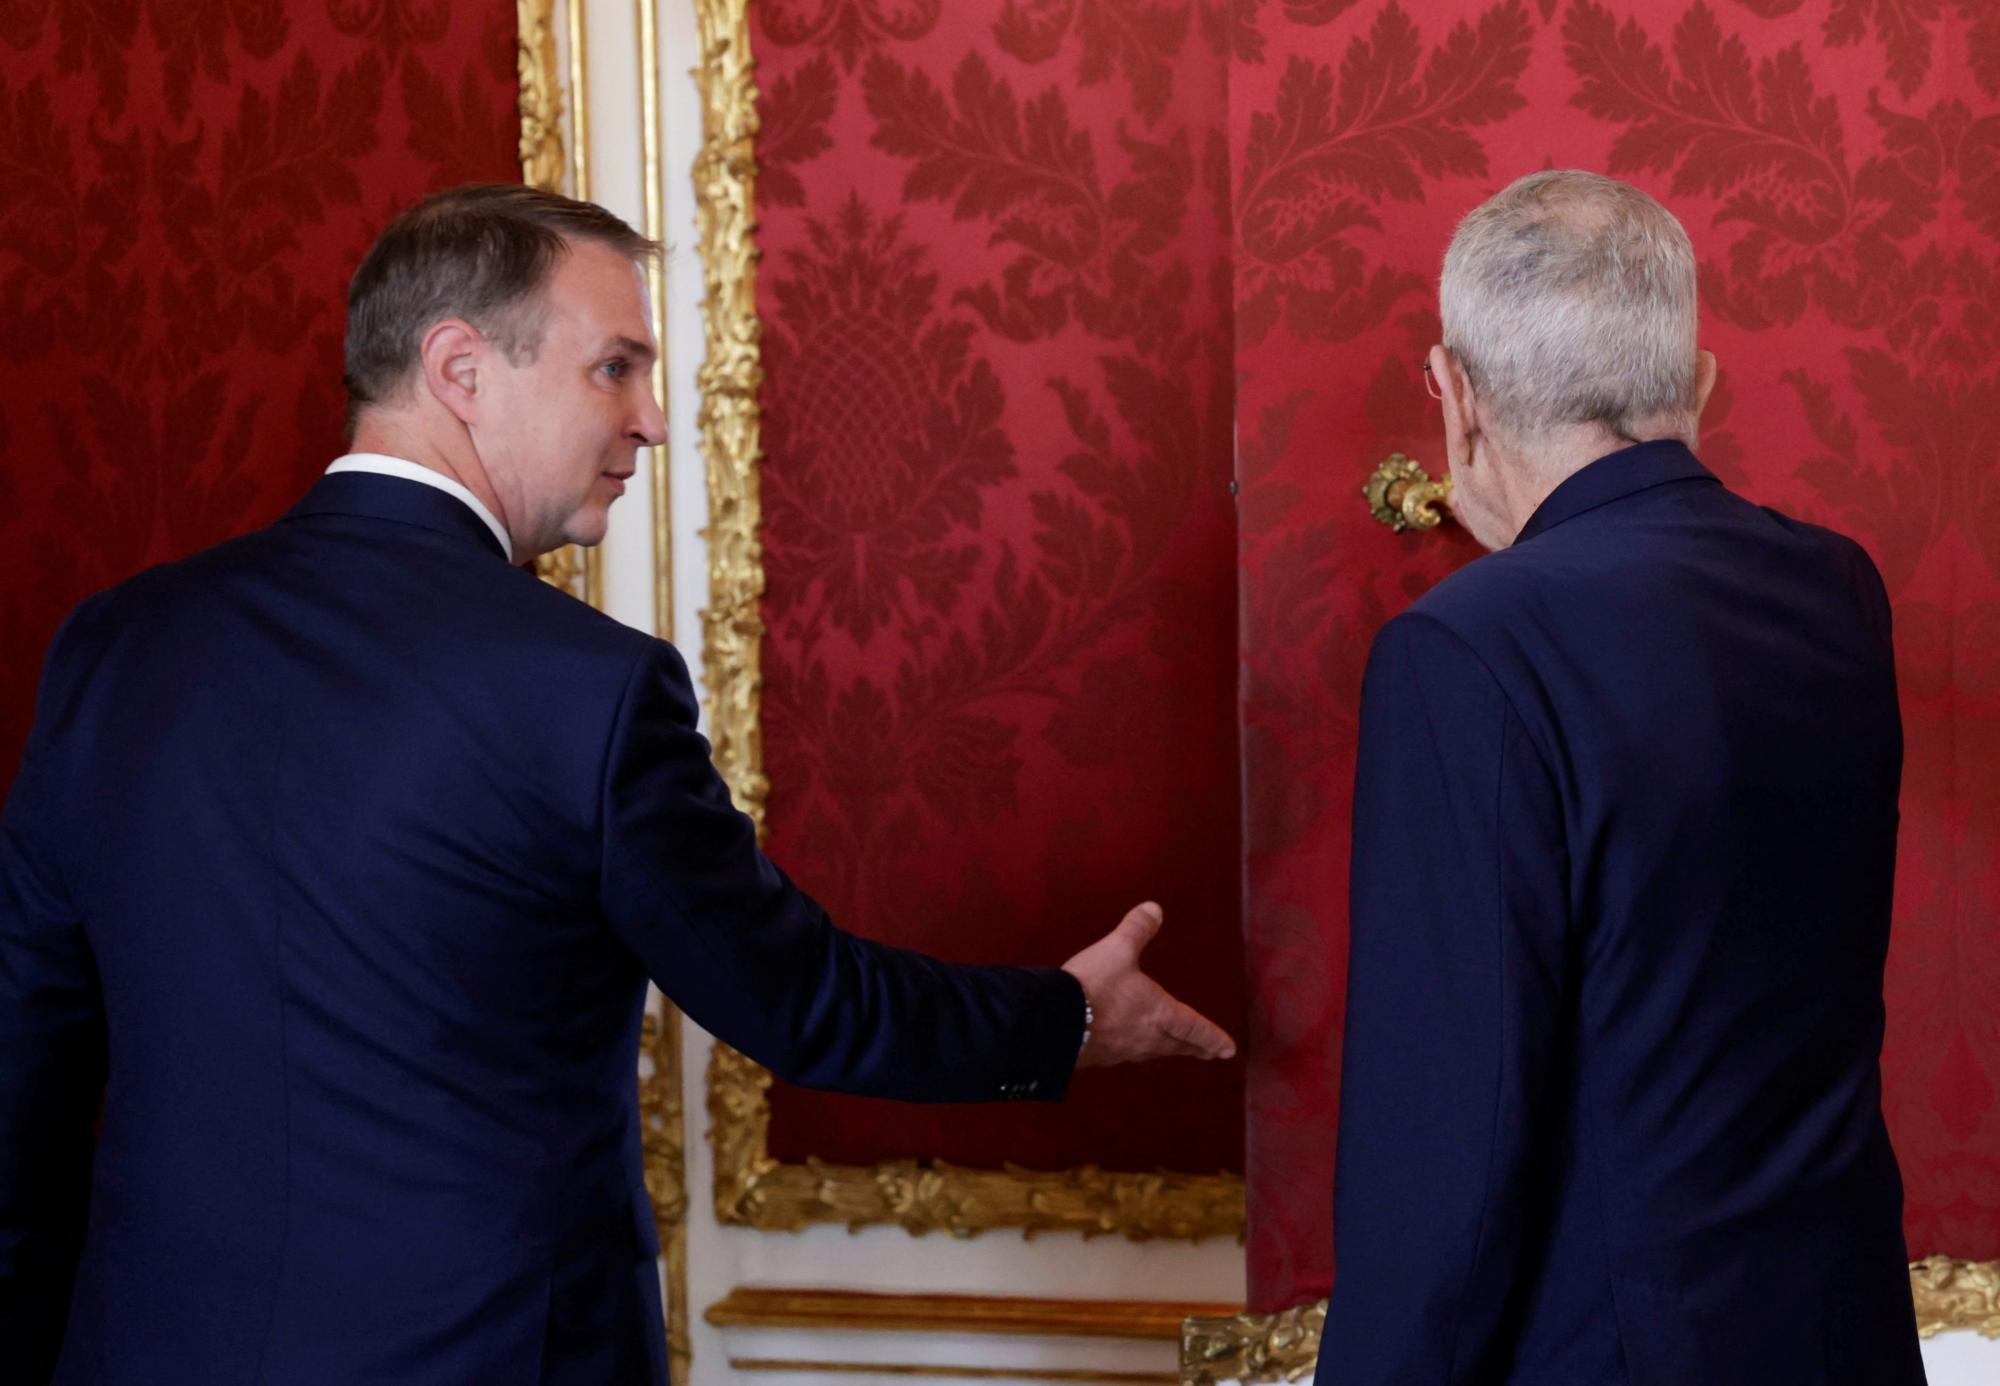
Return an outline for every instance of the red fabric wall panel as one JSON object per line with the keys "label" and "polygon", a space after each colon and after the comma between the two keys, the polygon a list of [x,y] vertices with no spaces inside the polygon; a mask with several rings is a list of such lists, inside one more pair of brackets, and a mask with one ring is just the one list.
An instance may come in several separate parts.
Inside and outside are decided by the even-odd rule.
{"label": "red fabric wall panel", "polygon": [[213,4],[50,0],[0,6],[0,322],[0,764],[0,788],[13,778],[43,656],[61,618],[79,599],[155,562],[173,559],[276,518],[342,448],[341,346],[347,279],[382,223],[422,192],[468,180],[518,180],[514,5],[503,0]]}
{"label": "red fabric wall panel", "polygon": [[[759,145],[760,309],[765,328],[766,749],[772,854],[848,928],[954,958],[1056,964],[1149,896],[1166,906],[1166,929],[1147,959],[1164,982],[1235,1030],[1241,1026],[1230,369],[1221,62],[1186,6],[962,6],[815,0],[754,7],[763,129]],[[773,1094],[772,1153],[862,1162],[915,1154],[982,1166],[1241,1169],[1241,1066],[1174,1062],[1078,1080],[1067,1103],[927,1110],[778,1088]]]}
{"label": "red fabric wall panel", "polygon": [[1757,500],[1854,534],[1878,560],[1894,600],[1908,750],[1884,1061],[1885,1105],[1906,1178],[1911,1253],[2000,1254],[2000,704],[2000,9],[1973,3],[1560,0],[1330,0],[1245,10],[1229,71],[1240,436],[1249,960],[1254,1009],[1249,1094],[1252,1301],[1268,1309],[1327,1292],[1354,713],[1367,644],[1382,622],[1474,550],[1462,535],[1392,536],[1365,517],[1355,486],[1392,449],[1440,464],[1441,430],[1417,369],[1436,334],[1434,277],[1456,218],[1513,177],[1547,166],[1587,167],[1629,179],[1665,201],[1687,225],[1702,265],[1703,337],[1722,362],[1700,454],[1728,483]]}

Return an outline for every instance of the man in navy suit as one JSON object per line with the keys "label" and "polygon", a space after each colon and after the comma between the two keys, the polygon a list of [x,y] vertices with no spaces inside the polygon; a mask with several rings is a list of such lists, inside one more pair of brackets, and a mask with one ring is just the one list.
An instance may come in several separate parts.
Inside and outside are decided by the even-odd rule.
{"label": "man in navy suit", "polygon": [[1697,348],[1695,259],[1679,222],[1638,190],[1591,174],[1557,171],[1525,177],[1470,214],[1452,240],[1439,285],[1444,338],[1425,366],[1441,395],[1456,514],[1492,553],[1443,582],[1379,632],[1365,679],[1353,821],[1351,943],[1335,1189],[1335,1275],[1319,1360],[1322,1386],[1908,1386],[1923,1382],[1901,1224],[1901,1183],[1880,1110],[1878,1069],[1901,751],[1887,596],[1869,557],[1850,540],[1753,505],[1725,489],[1692,452],[1716,363]]}
{"label": "man in navy suit", "polygon": [[567,542],[597,543],[639,448],[663,441],[639,261],[656,249],[603,210],[519,187],[442,193],[397,219],[356,272],[347,340],[355,445],[280,523],[93,597],[72,615],[49,654],[33,732],[0,829],[0,1373],[8,1382],[595,1386],[666,1380],[652,1215],[642,1183],[634,1075],[647,977],[711,1032],[797,1083],[918,1101],[1058,1100],[1075,1065],[1232,1052],[1227,1036],[1144,977],[1136,958],[1161,921],[1148,904],[1060,969],[953,966],[843,934],[764,857],[710,765],[687,675],[675,649],[581,605],[513,566]]}

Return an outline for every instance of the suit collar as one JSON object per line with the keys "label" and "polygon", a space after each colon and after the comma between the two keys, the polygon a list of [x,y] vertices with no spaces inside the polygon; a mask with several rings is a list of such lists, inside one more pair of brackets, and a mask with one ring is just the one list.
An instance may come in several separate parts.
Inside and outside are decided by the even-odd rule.
{"label": "suit collar", "polygon": [[345,471],[324,475],[286,515],[285,519],[322,514],[357,516],[415,525],[471,542],[506,562],[508,556],[495,535],[472,509],[445,491],[414,481],[373,472]]}
{"label": "suit collar", "polygon": [[1563,522],[1591,510],[1666,483],[1687,480],[1717,480],[1679,439],[1666,439],[1640,443],[1603,456],[1580,469],[1561,482],[1539,506],[1513,542],[1518,545]]}

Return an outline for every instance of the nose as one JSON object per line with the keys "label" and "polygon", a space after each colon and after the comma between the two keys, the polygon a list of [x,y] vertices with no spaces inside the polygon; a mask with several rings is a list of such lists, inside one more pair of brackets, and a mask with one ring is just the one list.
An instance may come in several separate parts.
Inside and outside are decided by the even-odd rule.
{"label": "nose", "polygon": [[650,379],[641,393],[638,412],[628,431],[628,435],[641,446],[656,447],[663,445],[666,440],[666,420]]}

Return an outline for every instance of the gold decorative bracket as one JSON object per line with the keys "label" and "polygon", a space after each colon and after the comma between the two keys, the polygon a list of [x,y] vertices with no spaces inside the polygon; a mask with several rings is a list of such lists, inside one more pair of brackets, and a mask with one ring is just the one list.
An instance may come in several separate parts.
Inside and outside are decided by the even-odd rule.
{"label": "gold decorative bracket", "polygon": [[1400,453],[1393,453],[1378,466],[1361,488],[1373,518],[1399,533],[1407,529],[1428,530],[1436,527],[1444,516],[1437,506],[1448,498],[1453,485],[1450,476],[1434,481],[1420,463]]}
{"label": "gold decorative bracket", "polygon": [[1181,1340],[1181,1382],[1205,1386],[1220,1382],[1300,1381],[1312,1377],[1328,1304],[1323,1300],[1276,1313],[1242,1313],[1227,1317],[1190,1317],[1184,1322]]}

